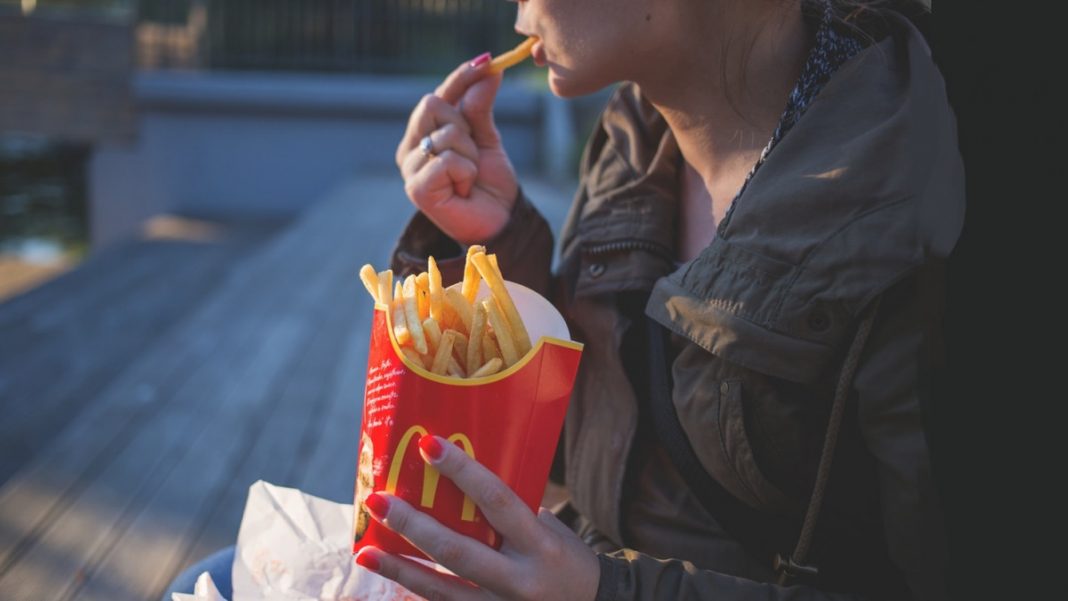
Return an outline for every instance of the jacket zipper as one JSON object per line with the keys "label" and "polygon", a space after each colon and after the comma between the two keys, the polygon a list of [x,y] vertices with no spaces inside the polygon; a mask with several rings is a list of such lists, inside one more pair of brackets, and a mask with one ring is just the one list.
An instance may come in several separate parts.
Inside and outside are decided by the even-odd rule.
{"label": "jacket zipper", "polygon": [[608,242],[582,247],[582,253],[590,256],[637,250],[641,250],[660,255],[671,260],[672,255],[663,245],[645,240],[635,239],[623,240]]}

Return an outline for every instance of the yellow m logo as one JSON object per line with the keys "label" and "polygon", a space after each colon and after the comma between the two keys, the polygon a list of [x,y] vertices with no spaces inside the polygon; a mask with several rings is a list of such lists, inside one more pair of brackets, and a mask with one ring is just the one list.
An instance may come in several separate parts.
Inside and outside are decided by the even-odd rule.
{"label": "yellow m logo", "polygon": [[[418,433],[421,437],[429,434],[423,426],[415,425],[409,428],[401,438],[396,451],[393,455],[386,483],[385,491],[394,495],[406,451],[413,438]],[[440,474],[436,468],[424,463],[424,472],[421,505],[427,508],[433,507]],[[461,433],[454,433],[446,439],[451,443],[460,443],[461,448],[474,460],[475,456],[473,447],[468,437]],[[462,521],[473,521],[475,516],[475,506],[472,500],[465,495],[461,515]]]}

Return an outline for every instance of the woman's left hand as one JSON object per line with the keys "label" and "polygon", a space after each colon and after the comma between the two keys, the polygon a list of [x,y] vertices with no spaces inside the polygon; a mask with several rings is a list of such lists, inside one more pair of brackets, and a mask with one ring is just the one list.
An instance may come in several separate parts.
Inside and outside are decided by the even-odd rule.
{"label": "woman's left hand", "polygon": [[401,535],[437,562],[457,574],[459,578],[440,573],[405,557],[392,555],[373,547],[366,547],[356,556],[357,563],[399,583],[413,592],[431,600],[501,599],[593,601],[598,587],[600,571],[597,556],[582,540],[544,507],[535,515],[504,482],[453,444],[435,436],[424,436],[419,443],[421,455],[475,502],[504,540],[499,551],[448,528],[399,498],[385,493],[374,493],[368,497],[366,504],[372,516],[382,524]]}

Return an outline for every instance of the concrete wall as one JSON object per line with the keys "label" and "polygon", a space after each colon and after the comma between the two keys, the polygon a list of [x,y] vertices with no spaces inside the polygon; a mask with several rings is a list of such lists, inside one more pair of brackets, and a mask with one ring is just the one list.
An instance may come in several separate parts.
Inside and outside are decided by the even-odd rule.
{"label": "concrete wall", "polygon": [[[131,84],[139,116],[136,140],[129,142],[107,142],[96,145],[90,164],[90,195],[94,246],[99,247],[132,235],[143,220],[162,211],[210,214],[271,215],[295,213],[314,201],[337,181],[356,172],[397,173],[392,157],[406,125],[408,115],[423,94],[432,90],[438,80],[388,77],[226,73],[151,72],[136,75]],[[552,102],[542,93],[506,81],[499,95],[495,115],[510,156],[518,171],[538,171],[552,156],[543,141],[560,137],[561,125],[546,127],[543,118]]]}

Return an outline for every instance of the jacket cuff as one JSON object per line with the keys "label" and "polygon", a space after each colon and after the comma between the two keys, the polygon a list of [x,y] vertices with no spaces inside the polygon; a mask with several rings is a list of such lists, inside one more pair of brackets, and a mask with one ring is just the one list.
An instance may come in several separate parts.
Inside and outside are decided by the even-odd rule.
{"label": "jacket cuff", "polygon": [[[552,234],[544,219],[519,188],[509,219],[504,228],[492,238],[482,243],[488,252],[497,254],[505,279],[522,284],[544,295],[547,291],[552,249]],[[462,280],[466,257],[466,248],[448,236],[421,212],[416,212],[401,235],[392,255],[391,265],[396,278],[427,270],[427,256],[434,256],[442,275],[443,286],[448,286]]]}
{"label": "jacket cuff", "polygon": [[395,277],[403,278],[411,274],[416,274],[427,270],[427,260],[429,256],[434,256],[442,276],[443,286],[448,286],[462,279],[466,256],[465,249],[445,234],[427,217],[420,211],[416,211],[399,238],[392,254],[391,265]]}
{"label": "jacket cuff", "polygon": [[625,572],[627,568],[625,560],[611,557],[602,553],[598,553],[598,558],[600,566],[600,577],[597,592],[594,601],[616,601],[620,588],[620,584],[625,576]]}

